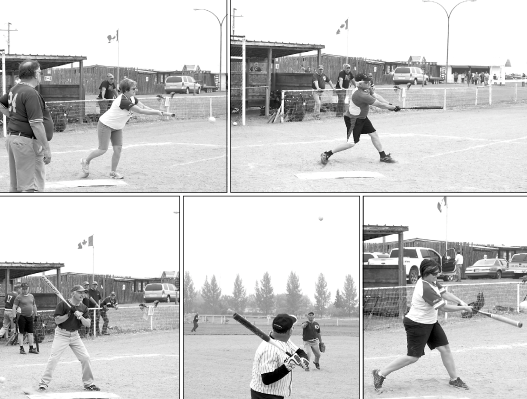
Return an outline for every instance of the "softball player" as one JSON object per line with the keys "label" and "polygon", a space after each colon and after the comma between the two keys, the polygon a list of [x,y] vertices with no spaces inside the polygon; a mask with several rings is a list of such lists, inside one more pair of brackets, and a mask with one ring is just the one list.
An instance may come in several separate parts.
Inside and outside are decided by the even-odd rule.
{"label": "softball player", "polygon": [[196,332],[197,329],[199,325],[198,324],[199,320],[199,316],[197,312],[195,316],[194,315],[193,323],[193,327],[191,331],[192,332]]}
{"label": "softball player", "polygon": [[[411,307],[403,321],[407,337],[407,355],[398,358],[384,368],[373,370],[374,386],[376,390],[381,388],[384,380],[391,373],[416,362],[424,355],[425,344],[432,350],[437,349],[441,355],[442,361],[450,377],[449,385],[455,388],[468,389],[467,385],[458,377],[454,361],[446,335],[437,319],[438,308],[445,312],[466,311],[472,312],[472,308],[453,294],[446,292],[445,288],[436,281],[440,271],[440,267],[436,262],[430,259],[426,259],[421,262],[420,269],[421,278],[416,283],[412,298]],[[452,301],[462,306],[447,305],[445,300]]]}
{"label": "softball player", "polygon": [[81,363],[82,367],[82,377],[84,389],[88,391],[101,391],[98,387],[93,384],[93,376],[91,365],[90,357],[79,335],[78,331],[82,326],[86,327],[90,327],[90,321],[88,309],[82,302],[86,290],[81,285],[77,285],[72,288],[71,298],[68,301],[71,307],[61,301],[57,306],[54,313],[54,319],[57,326],[55,330],[55,334],[49,358],[43,375],[40,380],[39,387],[39,391],[46,391],[51,380],[53,372],[57,365],[64,350],[69,346]]}
{"label": "softball player", "polygon": [[[294,325],[297,320],[295,316],[284,314],[278,314],[273,321],[273,330],[269,335],[282,347],[283,351],[264,341],[258,347],[254,358],[252,370],[252,378],[250,384],[251,399],[281,399],[291,396],[292,390],[292,371],[295,366],[308,367],[307,355],[303,350],[298,348],[290,339],[293,333]],[[300,355],[300,363],[295,360],[294,356],[288,356],[285,352]]]}
{"label": "softball player", "polygon": [[[312,351],[315,357],[313,362],[318,370],[320,370],[320,366],[319,361],[321,354],[319,347],[319,344],[322,344],[321,331],[319,323],[313,320],[315,316],[314,312],[309,312],[307,315],[308,319],[309,320],[301,324],[303,329],[302,333],[304,345],[304,350],[307,354],[308,358],[308,361],[310,361],[310,354]],[[309,367],[305,370],[309,372]]]}
{"label": "softball player", "polygon": [[15,298],[21,293],[21,288],[19,284],[18,284],[13,287],[14,290],[13,293],[7,294],[5,297],[5,306],[3,322],[2,328],[0,330],[0,339],[6,333],[6,340],[9,336],[9,328],[13,333],[15,330],[14,316],[12,310]]}
{"label": "softball player", "polygon": [[20,347],[20,354],[26,354],[23,344],[24,334],[27,332],[29,344],[29,353],[34,354],[40,354],[33,346],[34,341],[33,328],[34,319],[37,315],[37,309],[34,297],[33,295],[29,293],[29,285],[26,283],[22,283],[21,286],[22,293],[16,297],[13,304],[12,313],[13,318],[17,317],[17,308],[20,308],[20,314],[18,317],[18,327],[19,329],[18,340]]}

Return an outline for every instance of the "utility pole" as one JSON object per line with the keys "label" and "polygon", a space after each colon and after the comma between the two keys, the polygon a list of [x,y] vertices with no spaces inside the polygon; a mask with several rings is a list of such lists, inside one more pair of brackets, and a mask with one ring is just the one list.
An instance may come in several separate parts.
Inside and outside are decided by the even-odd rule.
{"label": "utility pole", "polygon": [[232,35],[235,36],[235,18],[240,17],[244,17],[241,15],[236,16],[236,8],[233,8],[233,12],[232,19],[233,17],[232,26]]}
{"label": "utility pole", "polygon": [[7,54],[10,54],[10,32],[13,31],[19,31],[15,29],[11,29],[10,27],[12,24],[8,22],[8,30],[0,29],[0,31],[8,31],[8,40],[7,42],[8,46],[8,50]]}

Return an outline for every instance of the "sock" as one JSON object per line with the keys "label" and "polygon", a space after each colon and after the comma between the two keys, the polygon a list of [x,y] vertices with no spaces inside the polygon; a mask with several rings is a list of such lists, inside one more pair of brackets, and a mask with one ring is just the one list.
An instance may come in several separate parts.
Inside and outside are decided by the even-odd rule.
{"label": "sock", "polygon": [[326,151],[327,158],[329,159],[329,157],[333,155],[333,154],[332,150],[328,150],[330,151]]}
{"label": "sock", "polygon": [[33,345],[31,345],[30,344],[29,349],[33,349]]}
{"label": "sock", "polygon": [[22,346],[20,346],[20,349],[24,349],[24,347]]}
{"label": "sock", "polygon": [[382,152],[379,152],[381,158],[387,157],[386,156],[386,155],[384,151],[380,151]]}

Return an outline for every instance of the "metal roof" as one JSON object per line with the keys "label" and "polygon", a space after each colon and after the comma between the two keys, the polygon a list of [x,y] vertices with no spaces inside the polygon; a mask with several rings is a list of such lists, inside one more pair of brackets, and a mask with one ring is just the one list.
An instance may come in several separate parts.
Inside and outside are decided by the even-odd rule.
{"label": "metal roof", "polygon": [[46,272],[46,271],[59,269],[64,267],[64,263],[43,263],[21,262],[0,262],[0,280],[5,280],[6,276],[6,270],[9,269],[10,271],[10,279],[15,279],[38,273]]}
{"label": "metal roof", "polygon": [[[311,51],[324,49],[325,45],[280,42],[254,41],[246,40],[245,44],[246,46],[246,58],[254,58],[265,59],[268,55],[268,49],[271,48],[273,58],[277,58]],[[231,39],[231,56],[235,54],[241,54],[242,40],[238,39]],[[237,61],[235,59],[231,61]]]}
{"label": "metal roof", "polygon": [[[6,72],[9,73],[13,72],[17,73],[19,68],[19,64],[23,61],[28,59],[37,60],[40,64],[42,70],[54,67],[56,67],[82,61],[87,60],[87,57],[83,56],[74,56],[52,55],[24,54],[5,54]],[[0,67],[1,70],[1,64]]]}
{"label": "metal roof", "polygon": [[407,226],[389,226],[383,225],[385,226],[375,225],[363,225],[363,239],[364,241],[376,238],[387,236],[394,234],[397,234],[405,232],[409,230]]}

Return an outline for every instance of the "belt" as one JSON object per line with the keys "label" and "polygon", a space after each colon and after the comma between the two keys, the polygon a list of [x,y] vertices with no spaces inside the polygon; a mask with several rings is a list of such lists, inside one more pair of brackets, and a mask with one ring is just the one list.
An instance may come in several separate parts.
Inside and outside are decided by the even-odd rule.
{"label": "belt", "polygon": [[65,329],[61,327],[57,326],[59,328],[65,331],[70,332],[75,332],[78,330],[71,330]]}
{"label": "belt", "polygon": [[36,137],[32,134],[29,134],[21,132],[12,132],[8,134],[10,135],[17,136],[27,137],[25,138],[35,139],[36,141]]}

